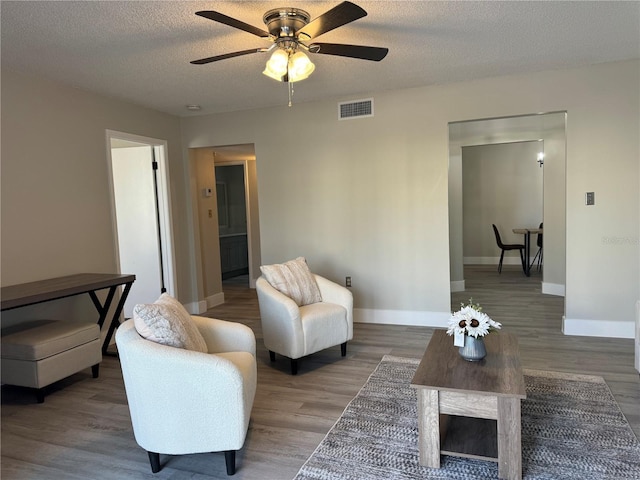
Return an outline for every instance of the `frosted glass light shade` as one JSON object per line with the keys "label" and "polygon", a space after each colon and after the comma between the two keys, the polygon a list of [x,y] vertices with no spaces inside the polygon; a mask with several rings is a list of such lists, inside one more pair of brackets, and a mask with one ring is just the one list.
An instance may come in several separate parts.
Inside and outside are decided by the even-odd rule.
{"label": "frosted glass light shade", "polygon": [[308,78],[311,73],[315,70],[315,66],[302,51],[299,51],[290,57],[289,62],[289,82],[296,82]]}
{"label": "frosted glass light shade", "polygon": [[275,51],[266,64],[263,74],[278,81],[284,81],[286,77],[288,82],[296,82],[308,78],[311,73],[315,70],[315,66],[303,52],[299,51],[290,56],[285,50],[280,49]]}
{"label": "frosted glass light shade", "polygon": [[283,81],[283,77],[287,74],[289,58],[288,54],[283,50],[276,50],[272,55],[266,64],[265,71],[264,69],[263,74],[278,81]]}

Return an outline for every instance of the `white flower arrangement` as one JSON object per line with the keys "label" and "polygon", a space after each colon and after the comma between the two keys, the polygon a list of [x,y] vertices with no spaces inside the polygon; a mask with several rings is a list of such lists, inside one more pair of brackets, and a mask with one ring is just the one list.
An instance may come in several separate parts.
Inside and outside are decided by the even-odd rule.
{"label": "white flower arrangement", "polygon": [[471,297],[468,304],[461,303],[461,309],[453,313],[448,322],[448,327],[447,334],[451,336],[455,334],[460,335],[466,335],[476,337],[483,337],[493,331],[501,328],[501,324],[493,320],[486,314],[482,312],[482,307],[478,304],[474,304]]}

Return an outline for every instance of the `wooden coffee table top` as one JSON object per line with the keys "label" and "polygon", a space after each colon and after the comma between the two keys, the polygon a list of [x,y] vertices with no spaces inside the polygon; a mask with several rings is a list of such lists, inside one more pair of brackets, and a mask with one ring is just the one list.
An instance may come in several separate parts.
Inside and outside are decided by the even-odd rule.
{"label": "wooden coffee table top", "polygon": [[453,337],[447,335],[445,330],[435,330],[411,383],[412,387],[433,389],[441,391],[463,391],[498,396],[517,397],[523,399],[527,397],[519,357],[519,351],[517,339],[514,335],[503,332],[493,332],[484,337],[487,355],[481,362],[467,362],[459,355],[458,348],[453,345]]}

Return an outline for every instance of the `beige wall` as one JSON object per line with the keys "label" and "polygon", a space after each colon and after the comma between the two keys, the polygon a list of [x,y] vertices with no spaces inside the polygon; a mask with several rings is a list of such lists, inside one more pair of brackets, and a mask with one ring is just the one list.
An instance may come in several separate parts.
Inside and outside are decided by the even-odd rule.
{"label": "beige wall", "polygon": [[[184,217],[187,200],[184,182],[179,120],[175,117],[3,69],[2,74],[2,101],[1,254],[3,286],[81,272],[113,272],[116,268],[115,247],[108,173],[106,134],[107,129],[167,140],[169,152],[168,160],[173,202],[178,291],[183,300],[188,300],[193,288],[189,267],[189,242]],[[97,315],[88,295],[3,313],[3,325],[12,318],[85,316],[95,322]]]}
{"label": "beige wall", "polygon": [[[194,178],[196,189],[193,196],[196,200],[197,210],[197,220],[199,227],[199,245],[200,259],[198,263],[201,273],[198,277],[202,283],[204,298],[207,308],[223,302],[220,256],[218,217],[216,197],[216,186],[213,151],[209,149],[195,149],[190,151],[191,160],[190,165],[195,174]],[[209,197],[203,196],[204,188],[211,188],[213,194]]]}
{"label": "beige wall", "polygon": [[[195,236],[195,184],[190,184],[188,148],[255,143],[259,193],[262,263],[283,261],[303,254],[314,271],[339,281],[351,275],[359,320],[444,325],[449,310],[448,159],[448,123],[462,120],[501,117],[539,112],[567,111],[567,200],[566,329],[575,333],[633,336],[634,304],[639,295],[639,144],[640,66],[638,60],[573,69],[544,72],[374,94],[376,117],[358,120],[337,121],[337,100],[245,112],[177,119],[170,116],[41,80],[2,70],[2,286],[81,271],[111,271],[116,267],[106,160],[105,129],[168,140],[179,298],[185,303],[206,299],[199,271],[199,240]],[[585,191],[596,191],[596,206],[584,206]]]}
{"label": "beige wall", "polygon": [[[255,143],[258,173],[263,263],[280,262],[304,254],[314,270],[342,283],[346,274],[352,276],[357,313],[360,320],[444,325],[449,310],[448,173],[448,123],[470,119],[503,117],[541,112],[567,111],[567,239],[566,302],[567,326],[576,321],[588,327],[585,333],[631,336],[633,331],[634,304],[639,292],[638,263],[639,206],[638,201],[639,62],[631,61],[574,69],[544,72],[374,94],[376,117],[338,122],[336,102],[353,98],[276,108],[182,119],[185,147]],[[593,208],[584,206],[584,191],[596,191],[597,204]],[[630,240],[613,245],[606,242],[608,237]]]}

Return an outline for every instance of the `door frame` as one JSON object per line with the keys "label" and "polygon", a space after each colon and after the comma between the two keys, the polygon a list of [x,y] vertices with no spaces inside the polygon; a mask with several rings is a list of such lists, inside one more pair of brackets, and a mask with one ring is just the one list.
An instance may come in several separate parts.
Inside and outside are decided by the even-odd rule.
{"label": "door frame", "polygon": [[170,187],[169,175],[167,159],[168,155],[167,141],[158,139],[106,129],[106,140],[107,162],[113,237],[118,272],[121,272],[118,235],[117,217],[115,205],[115,192],[113,180],[112,155],[112,140],[130,142],[136,146],[149,146],[153,148],[155,160],[158,164],[157,174],[158,210],[161,244],[161,253],[164,276],[163,280],[168,293],[176,298],[178,297],[177,285],[175,280],[176,276],[176,270]]}

